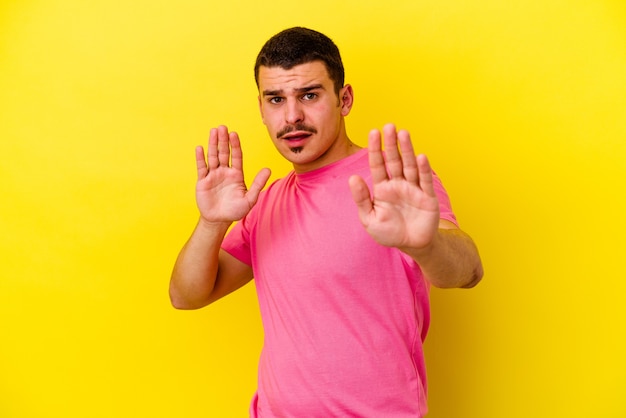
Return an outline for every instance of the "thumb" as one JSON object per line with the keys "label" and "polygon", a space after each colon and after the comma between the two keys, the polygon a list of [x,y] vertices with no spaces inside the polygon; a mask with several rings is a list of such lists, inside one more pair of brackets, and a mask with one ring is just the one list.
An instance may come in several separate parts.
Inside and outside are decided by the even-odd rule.
{"label": "thumb", "polygon": [[251,206],[255,204],[261,191],[266,184],[271,174],[270,169],[265,168],[258,172],[253,181],[247,193],[247,196]]}
{"label": "thumb", "polygon": [[369,190],[367,184],[360,176],[354,175],[349,178],[349,185],[352,195],[352,197],[357,206],[358,212],[362,222],[366,217],[372,211],[373,207]]}

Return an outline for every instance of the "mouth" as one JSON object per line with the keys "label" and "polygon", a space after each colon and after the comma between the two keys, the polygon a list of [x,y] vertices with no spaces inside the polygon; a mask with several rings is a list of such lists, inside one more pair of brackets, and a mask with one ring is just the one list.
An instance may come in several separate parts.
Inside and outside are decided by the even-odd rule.
{"label": "mouth", "polygon": [[311,132],[303,131],[295,131],[282,136],[281,139],[288,142],[292,146],[296,146],[300,145],[308,139],[312,134]]}
{"label": "mouth", "polygon": [[307,140],[309,138],[317,132],[314,127],[299,123],[300,124],[290,125],[287,126],[277,134],[277,138],[286,142],[289,147],[302,147]]}

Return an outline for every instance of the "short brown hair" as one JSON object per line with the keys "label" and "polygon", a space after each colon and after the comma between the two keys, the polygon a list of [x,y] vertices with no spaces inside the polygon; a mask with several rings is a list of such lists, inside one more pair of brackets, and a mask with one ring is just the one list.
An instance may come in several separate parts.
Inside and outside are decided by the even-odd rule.
{"label": "short brown hair", "polygon": [[270,38],[262,48],[257,57],[255,65],[255,80],[258,88],[259,67],[263,66],[268,67],[280,67],[287,70],[299,65],[315,61],[321,61],[325,64],[329,77],[334,83],[335,91],[337,95],[344,84],[345,72],[339,50],[332,40],[322,33],[303,27],[294,27],[282,31]]}

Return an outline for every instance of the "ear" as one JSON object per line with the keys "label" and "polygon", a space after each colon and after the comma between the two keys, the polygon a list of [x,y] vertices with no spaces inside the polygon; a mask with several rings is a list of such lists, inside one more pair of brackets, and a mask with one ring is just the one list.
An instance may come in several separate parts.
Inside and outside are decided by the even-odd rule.
{"label": "ear", "polygon": [[261,97],[259,94],[258,99],[258,104],[261,117],[263,124],[265,124],[264,115],[262,105]]}
{"label": "ear", "polygon": [[341,108],[341,113],[343,117],[347,116],[350,112],[354,102],[354,95],[352,87],[350,84],[346,84],[339,92],[339,101]]}

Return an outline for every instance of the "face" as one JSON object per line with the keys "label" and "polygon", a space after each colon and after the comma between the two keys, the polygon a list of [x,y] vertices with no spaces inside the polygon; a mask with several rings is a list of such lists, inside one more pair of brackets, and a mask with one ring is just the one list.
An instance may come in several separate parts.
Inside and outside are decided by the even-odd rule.
{"label": "face", "polygon": [[345,131],[344,118],[349,114],[353,101],[352,86],[346,85],[336,95],[333,83],[329,77],[325,65],[320,60],[296,66],[288,70],[277,67],[260,67],[259,72],[259,103],[262,119],[274,144],[283,157],[292,163],[296,172],[306,172],[326,165],[339,160],[355,152],[356,148],[349,140]]}

